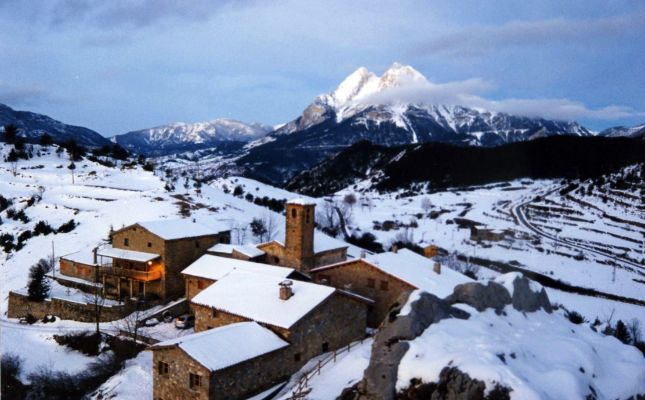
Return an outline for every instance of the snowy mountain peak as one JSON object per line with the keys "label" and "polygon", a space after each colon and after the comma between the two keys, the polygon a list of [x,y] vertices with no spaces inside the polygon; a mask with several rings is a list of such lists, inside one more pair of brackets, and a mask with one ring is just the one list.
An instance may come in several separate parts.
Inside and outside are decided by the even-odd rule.
{"label": "snowy mountain peak", "polygon": [[374,73],[370,72],[364,67],[360,67],[341,82],[341,83],[331,95],[337,105],[343,104],[348,102],[355,98],[365,87],[369,83],[377,81],[378,79]]}
{"label": "snowy mountain peak", "polygon": [[388,88],[405,86],[410,85],[427,84],[428,82],[424,75],[423,75],[412,67],[408,65],[403,65],[395,62],[380,78],[378,87],[380,91],[388,89]]}

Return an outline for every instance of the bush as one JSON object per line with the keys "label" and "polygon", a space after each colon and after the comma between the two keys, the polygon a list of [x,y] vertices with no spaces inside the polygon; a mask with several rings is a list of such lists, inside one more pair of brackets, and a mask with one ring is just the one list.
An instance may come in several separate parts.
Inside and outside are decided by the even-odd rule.
{"label": "bush", "polygon": [[62,335],[54,335],[53,338],[59,345],[65,346],[89,356],[95,356],[99,354],[99,350],[102,337],[95,332],[83,331],[85,332],[74,332]]}
{"label": "bush", "polygon": [[244,191],[241,185],[236,185],[233,192],[233,195],[237,197],[241,197],[244,193]]}
{"label": "bush", "polygon": [[377,241],[375,236],[369,232],[365,232],[359,237],[353,235],[345,240],[350,243],[363,248],[374,252],[379,253],[384,251],[383,245]]}
{"label": "bush", "polygon": [[72,219],[67,222],[59,226],[59,228],[55,231],[58,233],[68,233],[74,230],[77,225],[75,221]]}
{"label": "bush", "polygon": [[631,336],[626,326],[623,322],[622,320],[619,320],[616,325],[614,333],[614,335],[617,339],[626,344],[630,344],[631,342]]}
{"label": "bush", "polygon": [[10,399],[18,399],[25,398],[26,394],[26,387],[19,379],[22,369],[22,360],[19,356],[9,353],[4,353],[1,358],[0,363],[0,380],[1,384],[0,393],[0,397]]}
{"label": "bush", "polygon": [[5,253],[10,253],[14,248],[15,247],[14,242],[14,238],[13,234],[5,233],[0,235],[0,245]]}
{"label": "bush", "polygon": [[6,199],[4,196],[0,195],[0,212],[1,212],[8,208],[12,203],[13,202],[9,199]]}
{"label": "bush", "polygon": [[47,222],[43,221],[40,221],[36,223],[36,224],[33,231],[34,236],[43,235],[47,235],[53,232],[54,232],[54,230]]}
{"label": "bush", "polygon": [[42,259],[30,268],[28,288],[28,299],[34,301],[43,301],[49,294],[50,288],[50,284],[45,274],[51,270],[51,264],[46,259]]}
{"label": "bush", "polygon": [[585,318],[579,313],[573,310],[569,311],[568,309],[565,313],[565,317],[571,322],[575,324],[581,324],[585,322],[586,322]]}

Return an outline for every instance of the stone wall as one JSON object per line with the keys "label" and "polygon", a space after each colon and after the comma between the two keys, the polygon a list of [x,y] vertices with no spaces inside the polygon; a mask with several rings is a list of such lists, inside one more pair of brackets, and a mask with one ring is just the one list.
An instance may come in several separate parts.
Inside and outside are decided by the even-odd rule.
{"label": "stone wall", "polygon": [[[165,400],[176,399],[209,399],[209,393],[210,371],[191,358],[183,351],[175,346],[168,348],[159,348],[153,350],[153,399],[161,399]],[[192,373],[202,376],[202,386],[198,388],[190,388],[189,383],[189,374]],[[164,362],[168,364],[168,374],[160,375],[158,367],[160,361]]]}
{"label": "stone wall", "polygon": [[201,305],[190,303],[190,307],[195,317],[195,332],[199,332],[218,327],[240,322],[250,321],[250,319],[226,312],[212,309],[214,308]]}
{"label": "stone wall", "polygon": [[346,261],[347,257],[347,248],[340,248],[323,252],[315,253],[314,267],[319,267],[327,265],[334,264],[339,262]]}
{"label": "stone wall", "polygon": [[[94,306],[90,304],[70,301],[58,298],[47,299],[41,302],[30,301],[26,295],[10,291],[8,301],[8,318],[18,318],[25,317],[30,314],[36,318],[40,319],[49,314],[57,316],[63,319],[75,320],[82,322],[95,322]],[[123,318],[133,310],[124,305],[107,306],[103,307],[100,318],[101,322],[107,322],[117,320]]]}
{"label": "stone wall", "polygon": [[82,279],[86,280],[90,282],[94,282],[96,277],[95,276],[95,267],[92,265],[85,264],[61,258],[60,257],[60,272],[64,275]]}
{"label": "stone wall", "polygon": [[[417,288],[392,276],[383,272],[367,263],[362,260],[357,260],[340,266],[313,272],[314,281],[320,283],[327,281],[327,284],[342,289],[346,289],[370,299],[374,300],[375,304],[370,308],[368,315],[368,326],[377,328],[386,316],[390,307],[402,293]],[[387,282],[387,289],[385,289],[382,282]],[[373,288],[370,283],[371,283],[370,279],[373,280]]]}
{"label": "stone wall", "polygon": [[303,205],[287,203],[285,219],[286,224],[285,235],[285,251],[286,259],[297,262],[296,268],[305,270],[311,267],[314,261],[314,231],[315,205]]}
{"label": "stone wall", "polygon": [[214,280],[204,278],[192,276],[184,275],[185,285],[185,295],[188,300],[190,300],[213,283],[216,281]]}

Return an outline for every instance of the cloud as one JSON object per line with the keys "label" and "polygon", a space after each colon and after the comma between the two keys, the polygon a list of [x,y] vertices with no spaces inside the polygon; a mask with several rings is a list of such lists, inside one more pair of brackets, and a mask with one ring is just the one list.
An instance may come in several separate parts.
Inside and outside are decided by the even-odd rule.
{"label": "cloud", "polygon": [[11,9],[23,7],[23,14],[31,19],[40,18],[55,27],[64,26],[74,26],[80,24],[88,25],[103,30],[110,30],[127,27],[134,28],[140,28],[149,26],[158,22],[170,20],[197,21],[207,21],[210,17],[228,7],[246,6],[255,0],[240,1],[228,0],[194,0],[188,1],[166,0],[116,0],[112,1],[98,0],[37,0],[30,2],[28,6],[17,0],[8,0],[4,5]]}
{"label": "cloud", "polygon": [[645,113],[629,107],[614,105],[593,109],[586,106],[582,103],[565,98],[543,98],[527,99],[513,98],[497,100],[482,96],[497,88],[494,84],[480,78],[474,78],[465,80],[443,83],[435,83],[428,81],[418,81],[389,88],[358,100],[357,103],[366,104],[391,104],[402,103],[456,105],[529,117],[536,117],[560,120],[574,120],[582,118],[600,120],[615,120],[636,117],[645,117]]}
{"label": "cloud", "polygon": [[642,37],[645,32],[645,13],[638,13],[633,15],[625,15],[602,18],[576,20],[561,18],[534,21],[516,20],[497,26],[474,26],[463,29],[431,39],[416,47],[415,51],[421,51],[428,54],[440,54],[456,56],[472,56],[488,54],[504,48],[561,44],[569,44],[596,45],[600,43],[612,43],[619,38],[632,36],[635,38]]}
{"label": "cloud", "polygon": [[12,85],[0,81],[0,102],[12,106],[31,106],[52,100],[52,96],[50,92],[44,88],[36,85]]}

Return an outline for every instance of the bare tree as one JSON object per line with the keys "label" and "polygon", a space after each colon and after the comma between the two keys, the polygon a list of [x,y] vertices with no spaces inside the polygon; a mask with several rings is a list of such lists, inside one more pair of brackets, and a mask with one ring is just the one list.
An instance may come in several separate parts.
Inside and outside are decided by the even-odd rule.
{"label": "bare tree", "polygon": [[276,238],[278,231],[278,225],[274,216],[272,213],[265,213],[262,217],[254,218],[250,224],[249,223],[249,227],[253,235],[262,243],[268,242]]}
{"label": "bare tree", "polygon": [[133,310],[130,314],[116,323],[118,329],[123,333],[131,338],[136,342],[138,338],[138,333],[141,323],[143,317],[148,305],[146,301],[142,299],[136,299],[134,300],[130,300],[125,305]]}
{"label": "bare tree", "polygon": [[636,344],[642,341],[642,331],[640,322],[641,321],[636,318],[634,318],[628,323],[627,327],[633,342],[633,344]]}
{"label": "bare tree", "polygon": [[241,225],[234,221],[231,224],[231,244],[243,244],[246,242],[246,238],[248,229],[248,225]]}
{"label": "bare tree", "polygon": [[421,200],[421,207],[425,214],[428,214],[429,212],[433,206],[431,201],[429,197],[423,197]]}
{"label": "bare tree", "polygon": [[316,213],[316,220],[318,224],[325,232],[334,236],[338,233],[339,226],[335,203],[332,199],[326,199],[322,206]]}
{"label": "bare tree", "polygon": [[270,241],[274,240],[277,236],[279,231],[279,225],[273,213],[268,213],[264,215],[264,219],[267,231],[266,236],[266,241]]}
{"label": "bare tree", "polygon": [[349,208],[353,208],[357,201],[355,194],[351,193],[349,193],[343,197],[343,203],[349,207]]}

